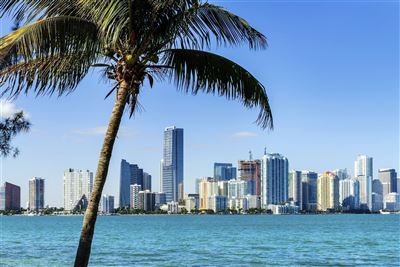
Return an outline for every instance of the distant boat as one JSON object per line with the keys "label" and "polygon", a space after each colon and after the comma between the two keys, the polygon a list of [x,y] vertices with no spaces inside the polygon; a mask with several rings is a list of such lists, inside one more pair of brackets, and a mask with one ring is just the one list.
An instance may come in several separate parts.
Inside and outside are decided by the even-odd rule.
{"label": "distant boat", "polygon": [[393,213],[389,211],[385,211],[381,209],[380,211],[379,209],[380,214],[385,214],[385,215]]}

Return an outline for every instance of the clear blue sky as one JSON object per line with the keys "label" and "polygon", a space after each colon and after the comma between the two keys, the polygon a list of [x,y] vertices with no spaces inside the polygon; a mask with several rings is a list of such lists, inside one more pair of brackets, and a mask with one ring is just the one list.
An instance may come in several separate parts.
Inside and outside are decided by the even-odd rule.
{"label": "clear blue sky", "polygon": [[[116,144],[104,193],[118,195],[120,159],[124,158],[133,163],[137,163],[153,176],[153,188],[158,191],[159,177],[159,162],[162,156],[162,136],[164,127],[175,125],[185,129],[185,189],[190,192],[194,190],[194,178],[212,175],[213,162],[231,162],[236,165],[237,160],[247,158],[250,149],[255,157],[261,157],[265,145],[269,152],[277,152],[289,157],[290,168],[302,170],[308,169],[320,172],[340,168],[348,168],[352,174],[354,160],[359,153],[373,156],[375,173],[378,168],[399,168],[399,2],[393,1],[210,1],[219,4],[247,19],[253,26],[265,34],[269,41],[269,49],[259,52],[249,51],[245,48],[221,48],[215,51],[239,63],[253,73],[267,87],[274,116],[275,127],[274,131],[263,131],[253,123],[259,110],[247,110],[238,103],[207,95],[192,96],[179,94],[171,84],[159,84],[142,95],[141,102],[145,109],[133,119],[123,118],[122,130]],[[102,141],[101,127],[107,125],[113,98],[104,100],[108,88],[95,72],[85,79],[74,94],[60,98],[22,96],[13,104],[29,112],[33,128],[30,133],[19,137],[13,142],[22,150],[19,158],[3,160],[1,173],[4,180],[18,184],[22,187],[22,199],[24,206],[27,199],[28,179],[34,175],[46,179],[46,204],[61,206],[63,199],[63,171],[68,168],[88,169],[95,172],[99,151]],[[0,22],[2,36],[10,31],[11,23],[4,17]]]}

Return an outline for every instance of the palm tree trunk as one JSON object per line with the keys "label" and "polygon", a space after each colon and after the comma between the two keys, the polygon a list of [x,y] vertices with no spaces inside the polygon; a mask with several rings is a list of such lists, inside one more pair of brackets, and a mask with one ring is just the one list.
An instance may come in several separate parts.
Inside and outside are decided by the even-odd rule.
{"label": "palm tree trunk", "polygon": [[115,140],[118,132],[121,120],[127,99],[129,86],[127,82],[123,81],[120,84],[117,96],[117,99],[114,105],[109,123],[100,154],[98,165],[93,188],[88,206],[84,218],[79,244],[76,255],[74,267],[86,267],[88,264],[90,256],[92,242],[99,204],[101,198],[104,185],[107,177],[109,165]]}

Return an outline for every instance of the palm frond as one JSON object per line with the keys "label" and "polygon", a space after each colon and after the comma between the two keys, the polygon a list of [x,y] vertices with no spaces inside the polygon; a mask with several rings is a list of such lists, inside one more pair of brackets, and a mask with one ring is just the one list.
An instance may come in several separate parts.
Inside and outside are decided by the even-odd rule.
{"label": "palm frond", "polygon": [[32,88],[36,95],[51,95],[55,93],[59,96],[73,91],[88,72],[93,62],[92,55],[81,53],[77,53],[72,55],[61,55],[42,58],[37,58],[17,63],[0,70],[0,86],[5,88],[0,96],[7,95],[10,97],[15,97],[22,93],[27,94]]}
{"label": "palm frond", "polygon": [[170,67],[171,78],[175,83],[178,89],[182,90],[187,93],[197,94],[199,92],[211,93],[220,96],[224,96],[228,99],[237,99],[247,108],[259,107],[261,110],[256,121],[262,128],[273,128],[273,121],[272,114],[265,88],[257,79],[241,66],[221,56],[211,53],[197,50],[179,49],[171,49],[164,52],[164,63]]}
{"label": "palm frond", "polygon": [[247,42],[251,49],[266,49],[267,43],[265,36],[252,27],[242,18],[220,7],[206,3],[201,3],[196,0],[179,0],[175,1],[152,1],[158,3],[154,8],[153,12],[156,14],[157,26],[154,33],[150,32],[146,34],[153,34],[152,39],[156,48],[161,44],[166,48],[171,48],[171,46],[178,48],[201,49],[206,48],[210,48],[212,40],[216,40],[216,45],[239,45]]}
{"label": "palm frond", "polygon": [[12,15],[13,19],[18,19],[20,20],[25,19],[28,23],[32,21],[37,18],[43,18],[55,16],[67,15],[71,16],[76,15],[78,10],[84,13],[85,5],[78,5],[80,0],[67,0],[69,1],[61,0],[2,0],[0,4],[0,17],[7,15]]}
{"label": "palm frond", "polygon": [[92,21],[98,25],[99,29],[102,33],[104,38],[108,44],[116,44],[123,39],[122,36],[126,35],[128,30],[130,21],[129,18],[129,14],[130,2],[136,2],[132,0],[109,0],[105,1],[91,0],[74,0],[78,2],[78,7],[82,7],[79,12],[79,16]]}
{"label": "palm frond", "polygon": [[20,59],[28,60],[41,57],[66,54],[73,54],[80,51],[90,51],[95,55],[99,50],[100,44],[98,38],[98,31],[96,25],[86,20],[76,17],[62,16],[43,19],[23,27],[1,38],[0,39],[0,62],[10,57],[11,53],[13,57],[13,63],[16,63]]}

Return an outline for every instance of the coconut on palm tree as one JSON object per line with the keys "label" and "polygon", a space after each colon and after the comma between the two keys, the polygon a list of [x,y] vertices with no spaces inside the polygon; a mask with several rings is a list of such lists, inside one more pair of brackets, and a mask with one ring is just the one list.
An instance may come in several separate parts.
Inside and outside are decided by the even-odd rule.
{"label": "coconut on palm tree", "polygon": [[209,93],[239,101],[247,108],[259,107],[260,112],[256,122],[263,128],[272,127],[272,117],[267,95],[264,86],[253,76],[241,66],[221,56],[208,52],[212,45],[236,46],[246,42],[250,49],[264,49],[267,44],[264,35],[254,29],[242,18],[220,7],[205,2],[194,0],[15,0],[3,0],[0,4],[0,16],[6,15],[11,16],[21,23],[21,27],[0,39],[0,85],[3,89],[2,93],[14,98],[23,93],[33,92],[38,95],[63,95],[73,92],[91,68],[95,67],[103,69],[102,74],[113,82],[113,86],[107,95],[115,94],[116,98],[100,153],[93,190],[84,220],[74,266],[88,266],[91,247],[100,198],[107,176],[109,164],[115,141],[124,111],[128,106],[130,117],[137,109],[139,95],[156,81],[167,79],[173,82],[178,90],[193,94],[201,92]]}

